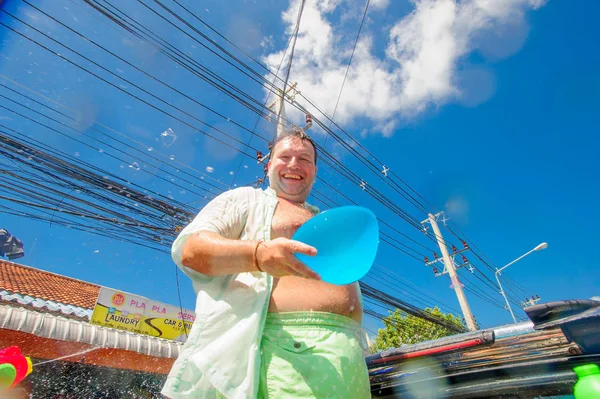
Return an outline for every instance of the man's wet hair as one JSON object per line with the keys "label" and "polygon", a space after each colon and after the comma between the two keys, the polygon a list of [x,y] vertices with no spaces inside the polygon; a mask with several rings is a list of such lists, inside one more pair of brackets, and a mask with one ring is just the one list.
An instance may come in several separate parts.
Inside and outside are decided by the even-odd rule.
{"label": "man's wet hair", "polygon": [[312,146],[314,150],[315,157],[314,161],[316,166],[317,160],[317,151],[316,146],[314,142],[309,135],[306,134],[305,131],[298,127],[295,126],[290,129],[283,131],[280,135],[276,137],[274,141],[269,144],[269,148],[272,156],[273,150],[278,143],[286,139],[290,138],[294,138],[299,139],[306,142],[309,142]]}

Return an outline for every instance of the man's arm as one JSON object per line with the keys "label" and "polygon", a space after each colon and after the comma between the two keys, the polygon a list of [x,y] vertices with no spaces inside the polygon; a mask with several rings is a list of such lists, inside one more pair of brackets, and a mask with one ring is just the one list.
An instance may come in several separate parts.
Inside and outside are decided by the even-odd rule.
{"label": "man's arm", "polygon": [[316,255],[316,249],[303,243],[285,238],[280,238],[267,242],[227,239],[216,233],[208,231],[199,231],[188,238],[183,247],[181,261],[183,265],[208,276],[220,276],[245,272],[263,271],[275,277],[281,277],[289,275],[293,275],[311,279],[321,279],[318,275],[295,257],[293,253],[301,253],[311,256]]}

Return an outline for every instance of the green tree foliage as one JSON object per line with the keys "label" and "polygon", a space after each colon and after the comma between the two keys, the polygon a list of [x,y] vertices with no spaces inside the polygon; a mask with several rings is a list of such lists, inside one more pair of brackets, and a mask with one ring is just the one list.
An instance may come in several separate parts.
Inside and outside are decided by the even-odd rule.
{"label": "green tree foliage", "polygon": [[[455,332],[441,326],[406,313],[397,309],[393,312],[390,312],[389,316],[383,319],[384,328],[378,330],[378,334],[370,349],[373,353],[393,348],[397,348],[403,345],[416,343],[456,334]],[[427,308],[426,310],[432,313],[436,316],[448,322],[453,323],[460,327],[465,327],[459,317],[452,314],[445,314],[436,307],[433,309]]]}

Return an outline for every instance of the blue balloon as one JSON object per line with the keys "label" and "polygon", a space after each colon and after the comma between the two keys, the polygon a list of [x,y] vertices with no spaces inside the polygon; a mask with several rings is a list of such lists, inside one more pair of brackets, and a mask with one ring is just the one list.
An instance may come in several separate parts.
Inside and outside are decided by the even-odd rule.
{"label": "blue balloon", "polygon": [[355,206],[345,206],[324,211],[310,219],[299,228],[292,238],[317,248],[317,256],[309,256],[302,254],[296,254],[297,258],[320,275],[323,281],[333,284],[340,285],[349,284],[359,280],[369,271],[375,259],[379,242],[379,229],[377,219],[373,212],[366,208]]}

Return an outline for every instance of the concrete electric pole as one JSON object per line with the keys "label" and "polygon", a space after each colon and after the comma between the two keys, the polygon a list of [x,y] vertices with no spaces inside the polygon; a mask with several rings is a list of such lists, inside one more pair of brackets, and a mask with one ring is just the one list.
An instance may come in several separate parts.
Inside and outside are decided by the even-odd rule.
{"label": "concrete electric pole", "polygon": [[439,213],[435,215],[431,214],[428,215],[428,219],[422,222],[422,224],[429,222],[432,228],[438,243],[440,250],[442,254],[442,258],[445,268],[449,275],[452,283],[452,287],[455,291],[466,323],[469,331],[475,331],[478,329],[466,298],[454,266],[454,263],[450,257],[447,247],[437,223],[437,218],[444,213]]}

